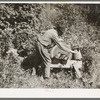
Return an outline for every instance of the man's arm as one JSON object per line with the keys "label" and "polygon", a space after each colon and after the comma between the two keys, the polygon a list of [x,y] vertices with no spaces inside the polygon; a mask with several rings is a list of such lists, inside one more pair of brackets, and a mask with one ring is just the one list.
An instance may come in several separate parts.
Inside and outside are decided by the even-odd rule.
{"label": "man's arm", "polygon": [[58,47],[66,52],[68,52],[75,53],[75,52],[68,48],[63,45],[59,40],[59,38],[57,34],[53,34],[52,36],[52,40],[56,43]]}

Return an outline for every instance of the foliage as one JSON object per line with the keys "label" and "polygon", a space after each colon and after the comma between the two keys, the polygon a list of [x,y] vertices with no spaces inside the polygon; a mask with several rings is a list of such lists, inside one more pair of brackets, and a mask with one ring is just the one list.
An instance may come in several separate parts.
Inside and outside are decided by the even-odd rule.
{"label": "foliage", "polygon": [[[46,86],[45,82],[43,83],[41,82],[39,77],[35,76],[34,77],[29,75],[29,73],[25,72],[21,69],[21,61],[19,58],[20,56],[25,57],[27,57],[31,54],[35,54],[35,45],[36,35],[39,34],[45,30],[52,28],[57,24],[60,24],[65,26],[66,27],[66,31],[64,35],[62,36],[67,44],[71,45],[72,49],[76,46],[78,46],[81,50],[83,58],[83,76],[86,81],[86,87],[84,88],[90,88],[94,87],[97,88],[96,86],[99,82],[99,75],[100,72],[98,71],[100,66],[99,60],[100,56],[100,37],[99,30],[100,32],[99,26],[100,28],[99,15],[99,5],[92,5],[68,4],[10,4],[4,3],[6,4],[0,4],[0,46],[1,44],[0,53],[0,57],[1,55],[0,62],[0,87],[18,87],[41,87],[62,88],[72,88],[76,87],[78,88],[83,86],[79,86],[79,82],[76,81],[78,80],[73,80],[69,74],[66,75],[66,72],[62,71],[58,72],[59,73],[52,72],[51,76],[51,80],[52,82],[50,86]],[[7,55],[6,53],[10,48],[14,48],[18,50],[19,56],[15,58],[13,55]],[[89,86],[89,84],[88,80],[92,80],[94,84],[93,83],[94,86]],[[98,82],[95,84],[96,80],[98,80]],[[34,83],[32,82],[36,82],[36,84]]]}

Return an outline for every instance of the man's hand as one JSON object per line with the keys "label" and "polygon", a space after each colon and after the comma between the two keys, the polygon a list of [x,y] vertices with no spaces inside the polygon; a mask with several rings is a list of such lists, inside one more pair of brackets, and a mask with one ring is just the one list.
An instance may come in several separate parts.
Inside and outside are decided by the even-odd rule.
{"label": "man's hand", "polygon": [[69,51],[72,53],[78,53],[75,51]]}

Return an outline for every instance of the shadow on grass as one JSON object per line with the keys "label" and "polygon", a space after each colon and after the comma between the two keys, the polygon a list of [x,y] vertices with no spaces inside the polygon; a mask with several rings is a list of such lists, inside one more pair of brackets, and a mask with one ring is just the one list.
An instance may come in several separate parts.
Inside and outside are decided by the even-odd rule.
{"label": "shadow on grass", "polygon": [[30,72],[31,75],[34,69],[35,70],[37,75],[40,76],[41,76],[42,72],[42,70],[39,66],[41,62],[40,58],[36,55],[32,54],[30,55],[26,58],[25,58],[21,64],[21,68],[25,70],[25,71],[29,70]]}

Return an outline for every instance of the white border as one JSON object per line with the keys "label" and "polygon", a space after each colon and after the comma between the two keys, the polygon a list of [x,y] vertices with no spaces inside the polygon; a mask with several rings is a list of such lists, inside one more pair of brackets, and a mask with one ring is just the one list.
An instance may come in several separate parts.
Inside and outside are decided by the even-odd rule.
{"label": "white border", "polygon": [[[31,89],[33,88],[29,89],[18,89],[20,88],[16,89],[11,89],[12,88],[8,89],[0,89],[0,98],[100,98],[100,89],[33,89],[35,88]],[[60,3],[75,4],[100,4],[100,2],[95,1],[89,2],[77,1],[73,2],[67,1],[63,1],[49,2],[50,1],[38,2],[39,1],[35,2],[30,1],[28,2],[20,1],[14,2],[16,1],[8,1],[10,2],[6,1],[0,1],[0,3],[29,3],[27,4],[32,3],[51,3],[55,4]]]}
{"label": "white border", "polygon": [[36,89],[32,88],[34,89],[0,89],[0,98],[100,98],[100,90],[98,89],[92,89],[94,90],[90,89]]}
{"label": "white border", "polygon": [[68,3],[73,4],[99,4],[100,2],[100,1],[52,1],[54,2],[46,1],[0,1],[0,3],[29,3],[27,4],[34,3],[40,3],[38,4],[46,3],[50,3],[55,4],[59,3],[64,4],[62,3],[70,4]]}

